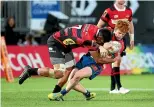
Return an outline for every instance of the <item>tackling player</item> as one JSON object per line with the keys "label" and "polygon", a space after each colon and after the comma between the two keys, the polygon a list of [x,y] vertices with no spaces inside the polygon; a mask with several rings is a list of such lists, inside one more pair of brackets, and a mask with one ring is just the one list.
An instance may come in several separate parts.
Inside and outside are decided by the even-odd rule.
{"label": "tackling player", "polygon": [[[129,32],[130,40],[130,49],[133,49],[134,45],[134,28],[132,20],[132,10],[126,6],[125,5],[125,0],[116,0],[115,4],[109,8],[106,9],[102,15],[97,25],[100,28],[106,24],[107,24],[107,28],[111,30],[112,31],[114,30],[115,26],[118,21],[118,20],[122,20],[129,21],[130,23],[130,28]],[[129,92],[129,90],[122,87],[120,80],[120,64],[121,60],[120,60],[116,63],[114,63],[111,74],[111,89],[110,93],[125,93]],[[122,53],[121,52],[121,56],[122,56],[126,55],[125,51],[126,47],[126,42],[124,37],[123,39],[124,43],[124,47],[125,47]],[[118,90],[116,90],[115,86],[117,85]]]}
{"label": "tackling player", "polygon": [[[104,44],[104,48],[108,50],[108,56],[104,58],[102,58],[99,52],[100,51],[91,51],[87,53],[88,54],[82,56],[80,60],[79,60],[75,66],[75,67],[72,71],[69,77],[68,83],[65,89],[64,89],[59,93],[52,93],[48,95],[48,98],[51,100],[59,100],[63,99],[62,97],[68,93],[71,89],[74,89],[82,93],[86,96],[89,94],[90,97],[87,98],[87,100],[91,100],[90,99],[95,97],[96,94],[94,93],[90,93],[78,82],[80,81],[84,78],[89,78],[90,80],[94,79],[97,75],[99,75],[102,70],[102,65],[108,63],[112,63],[119,59],[120,57],[120,53],[116,58],[112,58],[112,55],[115,53],[119,52],[119,51],[121,48],[121,44],[117,42],[116,43],[111,41],[112,42],[106,43]],[[111,53],[113,54],[110,54]]]}
{"label": "tackling player", "polygon": [[85,24],[83,25],[78,25],[64,29],[63,29],[58,32],[57,32],[50,36],[47,42],[49,48],[50,59],[53,65],[53,69],[47,67],[41,68],[31,68],[30,66],[26,66],[23,72],[20,76],[19,80],[19,84],[21,84],[28,78],[33,75],[37,75],[42,76],[54,78],[58,79],[64,76],[64,78],[62,78],[66,81],[60,80],[63,82],[62,86],[64,85],[67,80],[68,77],[70,72],[72,71],[73,67],[75,64],[74,55],[73,57],[72,49],[75,48],[81,47],[83,46],[88,47],[91,49],[95,48],[100,50],[101,55],[106,56],[107,52],[101,45],[103,45],[104,42],[109,42],[111,39],[111,33],[109,30],[105,29],[98,29],[98,27],[94,25],[90,24]]}

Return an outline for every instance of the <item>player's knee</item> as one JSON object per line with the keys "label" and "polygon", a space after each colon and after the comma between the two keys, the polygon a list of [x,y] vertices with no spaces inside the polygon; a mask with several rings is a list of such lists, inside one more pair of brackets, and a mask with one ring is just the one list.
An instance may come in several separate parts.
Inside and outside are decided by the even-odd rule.
{"label": "player's knee", "polygon": [[64,77],[63,72],[59,71],[55,71],[54,73],[54,77],[55,79],[59,79],[63,77],[63,75]]}
{"label": "player's knee", "polygon": [[80,75],[76,75],[73,77],[75,81],[80,81],[81,80],[81,76]]}
{"label": "player's knee", "polygon": [[46,67],[44,68],[39,68],[39,70],[38,71],[40,76],[42,76],[49,77],[50,73],[49,74],[50,68]]}
{"label": "player's knee", "polygon": [[52,65],[54,66],[54,70],[56,71],[65,72],[66,70],[65,65],[63,64],[54,64],[56,65]]}
{"label": "player's knee", "polygon": [[69,70],[67,67],[64,73],[65,77],[68,78],[73,68],[69,68]]}
{"label": "player's knee", "polygon": [[66,68],[67,73],[68,72],[71,72],[73,69],[73,67],[68,67],[70,68]]}

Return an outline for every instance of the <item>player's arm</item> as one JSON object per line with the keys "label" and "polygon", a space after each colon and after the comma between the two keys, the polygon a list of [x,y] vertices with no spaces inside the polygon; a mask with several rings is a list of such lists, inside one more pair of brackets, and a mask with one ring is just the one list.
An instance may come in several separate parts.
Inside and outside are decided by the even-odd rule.
{"label": "player's arm", "polygon": [[107,23],[109,20],[109,12],[108,14],[109,10],[110,9],[106,9],[102,15],[99,21],[98,22],[97,26],[98,28],[102,28],[103,25],[104,27],[105,23]]}
{"label": "player's arm", "polygon": [[86,47],[90,47],[88,46],[99,49],[101,50],[103,47],[104,49],[104,47],[98,44],[94,41],[92,40],[93,41],[87,40],[83,42],[83,46]]}
{"label": "player's arm", "polygon": [[115,58],[110,58],[104,57],[106,58],[102,57],[97,58],[97,61],[95,61],[99,64],[105,64],[112,63],[120,59],[121,56],[120,55],[119,53]]}
{"label": "player's arm", "polygon": [[93,41],[87,40],[83,42],[83,47],[89,48],[88,49],[89,51],[98,50],[99,46],[98,44]]}
{"label": "player's arm", "polygon": [[104,21],[101,19],[100,19],[97,25],[98,28],[103,28],[101,27],[105,25],[105,21]]}
{"label": "player's arm", "polygon": [[114,59],[110,58],[101,58],[103,57],[97,59],[97,61],[98,64],[106,64],[115,62],[117,59],[115,57]]}
{"label": "player's arm", "polygon": [[133,49],[134,45],[134,27],[132,19],[132,10],[130,10],[130,15],[129,19],[130,23],[130,29],[129,33],[130,41],[130,49]]}
{"label": "player's arm", "polygon": [[87,40],[83,42],[83,46],[85,47],[90,46],[96,48],[100,47],[99,46],[96,42],[92,40],[93,41]]}
{"label": "player's arm", "polygon": [[83,42],[83,46],[87,48],[92,51],[93,50],[99,50],[102,57],[106,57],[108,53],[108,51],[102,46],[98,44],[94,41],[87,40]]}
{"label": "player's arm", "polygon": [[134,26],[132,20],[130,23],[130,29],[129,33],[130,41],[130,49],[133,49],[134,45]]}

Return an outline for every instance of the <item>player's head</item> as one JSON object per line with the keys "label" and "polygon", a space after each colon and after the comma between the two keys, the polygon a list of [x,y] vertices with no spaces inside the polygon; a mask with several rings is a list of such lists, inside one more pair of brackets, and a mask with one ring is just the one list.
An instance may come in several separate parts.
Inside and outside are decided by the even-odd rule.
{"label": "player's head", "polygon": [[124,0],[116,0],[116,3],[119,5],[124,5],[126,1]]}
{"label": "player's head", "polygon": [[109,42],[111,40],[111,36],[112,36],[110,31],[107,29],[99,29],[98,34],[97,32],[95,39],[96,37],[96,41],[99,45],[103,45],[105,42]]}
{"label": "player's head", "polygon": [[127,33],[128,33],[130,26],[129,27],[129,22],[127,21],[119,20],[115,26],[114,32],[115,36],[118,40],[121,40],[126,34]]}

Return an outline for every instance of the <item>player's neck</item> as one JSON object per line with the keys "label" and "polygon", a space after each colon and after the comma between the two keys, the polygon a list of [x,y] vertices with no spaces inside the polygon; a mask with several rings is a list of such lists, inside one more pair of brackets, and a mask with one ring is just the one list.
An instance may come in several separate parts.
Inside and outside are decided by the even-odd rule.
{"label": "player's neck", "polygon": [[121,11],[125,11],[125,7],[126,9],[125,5],[120,5],[117,3],[115,3],[114,6],[116,9],[116,10]]}

